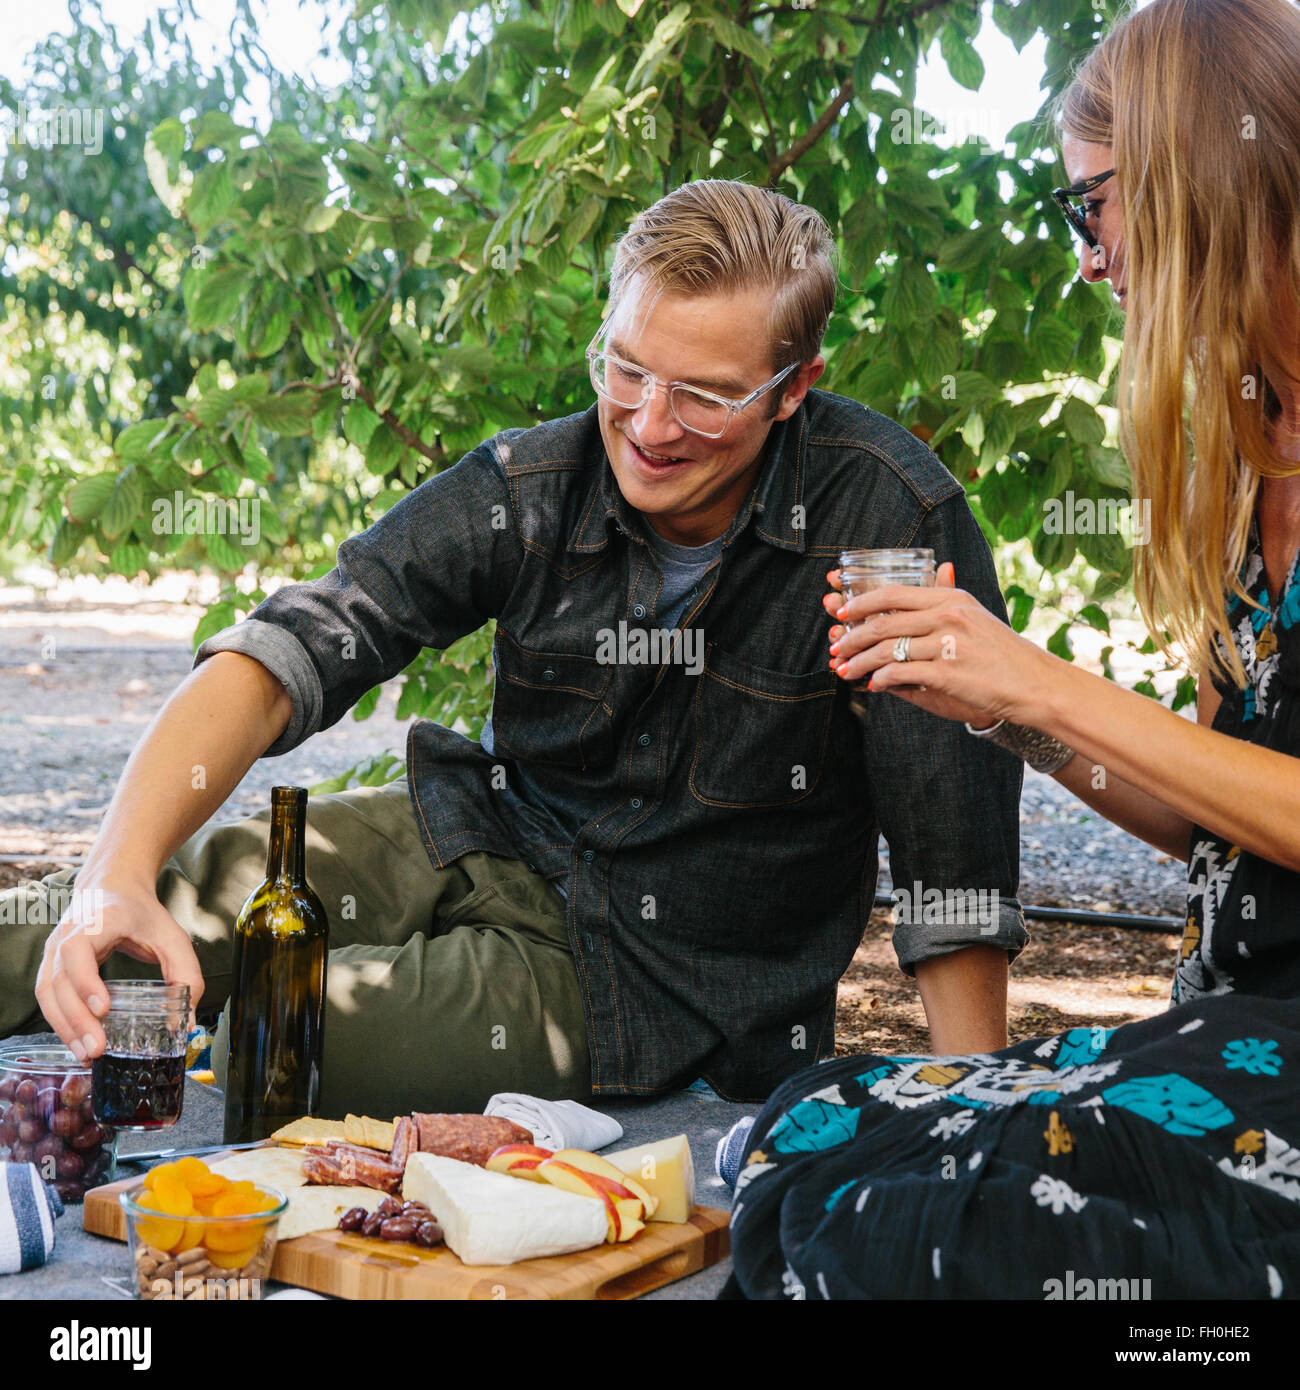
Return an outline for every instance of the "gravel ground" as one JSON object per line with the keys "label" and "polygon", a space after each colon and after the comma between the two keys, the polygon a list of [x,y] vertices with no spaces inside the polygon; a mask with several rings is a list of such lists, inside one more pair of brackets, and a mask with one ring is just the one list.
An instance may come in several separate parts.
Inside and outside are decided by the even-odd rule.
{"label": "gravel ground", "polygon": [[[168,694],[191,668],[189,635],[201,610],[191,602],[193,581],[175,577],[143,592],[124,582],[67,581],[45,595],[30,589],[0,586],[0,887],[84,855],[129,752]],[[1022,806],[1021,902],[1180,918],[1184,899],[1184,866],[1102,819],[1051,779],[1027,771]],[[1019,1037],[1103,1021],[1107,1026],[1165,1008],[1175,939],[1158,933],[1030,924],[1036,939],[1014,966],[1011,993],[1012,1032]],[[839,1036],[847,1050],[925,1048],[923,1017],[913,984],[899,973],[889,943],[888,916],[878,911],[841,988]],[[235,819],[265,807],[271,785],[287,782],[308,786],[338,774],[370,754],[403,749],[406,724],[395,719],[395,689],[390,685],[372,718],[359,722],[347,717],[290,754],[256,764],[221,809],[219,819]],[[886,846],[882,844],[882,890],[889,886]]]}

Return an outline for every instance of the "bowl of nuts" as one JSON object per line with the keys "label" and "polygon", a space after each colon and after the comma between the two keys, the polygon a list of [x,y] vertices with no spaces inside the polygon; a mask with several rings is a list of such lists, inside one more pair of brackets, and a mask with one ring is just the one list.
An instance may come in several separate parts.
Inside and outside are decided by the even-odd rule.
{"label": "bowl of nuts", "polygon": [[17,1163],[35,1163],[43,1180],[52,1184],[64,1201],[80,1202],[88,1189],[113,1180],[116,1162],[117,1131],[97,1123],[93,1115],[91,1065],[80,1062],[66,1047],[16,1044],[0,1048],[0,1158]]}
{"label": "bowl of nuts", "polygon": [[148,1300],[224,1301],[261,1299],[274,1256],[279,1220],[288,1206],[288,1198],[277,1189],[248,1181],[233,1181],[208,1169],[198,1158],[188,1157],[152,1168],[143,1181],[118,1196],[127,1219],[129,1245],[137,1297]]}

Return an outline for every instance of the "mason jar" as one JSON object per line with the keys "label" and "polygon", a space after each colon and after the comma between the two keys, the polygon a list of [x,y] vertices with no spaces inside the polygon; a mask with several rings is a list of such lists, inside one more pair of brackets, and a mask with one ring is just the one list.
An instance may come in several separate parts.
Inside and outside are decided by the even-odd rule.
{"label": "mason jar", "polygon": [[[842,591],[846,600],[877,588],[901,584],[934,587],[936,575],[933,550],[928,548],[900,548],[896,549],[846,549],[840,553],[840,562]],[[849,622],[848,627],[857,625]]]}
{"label": "mason jar", "polygon": [[150,1131],[175,1124],[182,1111],[190,1005],[188,985],[149,980],[117,980],[108,982],[109,1012],[101,1021],[107,1040],[105,1052],[92,1061],[94,1114],[99,1123],[121,1130]]}

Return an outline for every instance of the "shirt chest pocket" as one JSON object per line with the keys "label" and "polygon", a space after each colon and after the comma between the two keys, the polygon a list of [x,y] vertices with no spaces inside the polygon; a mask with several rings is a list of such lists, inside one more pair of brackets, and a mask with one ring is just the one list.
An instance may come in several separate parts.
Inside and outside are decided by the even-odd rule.
{"label": "shirt chest pocket", "polygon": [[495,651],[496,679],[493,701],[492,724],[495,745],[504,753],[519,760],[566,766],[584,770],[607,766],[613,755],[612,717],[605,699],[613,670],[591,656],[526,648],[498,626]]}
{"label": "shirt chest pocket", "polygon": [[797,674],[774,672],[745,662],[710,643],[694,700],[694,750],[689,777],[690,791],[699,802],[722,807],[766,808],[795,804],[811,794],[822,776],[836,688],[835,679],[828,671]]}

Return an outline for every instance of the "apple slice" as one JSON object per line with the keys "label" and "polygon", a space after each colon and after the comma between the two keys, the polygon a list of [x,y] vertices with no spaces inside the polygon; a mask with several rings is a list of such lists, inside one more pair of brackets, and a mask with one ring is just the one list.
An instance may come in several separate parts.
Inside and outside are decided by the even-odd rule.
{"label": "apple slice", "polygon": [[579,1195],[601,1197],[606,1203],[610,1224],[607,1243],[627,1241],[643,1227],[646,1210],[640,1198],[623,1183],[552,1158],[544,1161],[537,1171],[542,1178],[556,1186]]}
{"label": "apple slice", "polygon": [[551,1157],[552,1151],[536,1146],[519,1144],[501,1146],[491,1154],[485,1166],[490,1171],[537,1181],[546,1181],[535,1173],[539,1165]]}
{"label": "apple slice", "polygon": [[566,1163],[590,1173],[604,1177],[628,1190],[641,1201],[647,1219],[653,1216],[658,1204],[658,1199],[650,1194],[641,1184],[608,1160],[588,1151],[568,1149],[554,1152],[554,1160]]}

